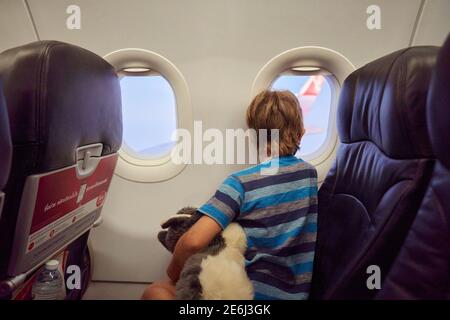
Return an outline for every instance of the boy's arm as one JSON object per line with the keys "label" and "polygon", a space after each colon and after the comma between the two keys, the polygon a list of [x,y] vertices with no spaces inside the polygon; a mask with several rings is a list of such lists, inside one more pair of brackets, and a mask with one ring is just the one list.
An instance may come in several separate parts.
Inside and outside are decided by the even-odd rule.
{"label": "boy's arm", "polygon": [[213,219],[208,216],[204,215],[177,241],[171,262],[168,267],[167,272],[170,279],[175,282],[178,280],[182,269],[187,259],[192,255],[205,248],[222,229],[220,225]]}
{"label": "boy's arm", "polygon": [[237,178],[229,176],[217,190],[214,196],[205,204],[197,210],[204,214],[178,241],[175,247],[172,260],[167,270],[168,275],[172,281],[176,282],[187,259],[192,255],[205,248],[220,231],[226,228],[229,223],[238,215],[244,194],[243,186]]}

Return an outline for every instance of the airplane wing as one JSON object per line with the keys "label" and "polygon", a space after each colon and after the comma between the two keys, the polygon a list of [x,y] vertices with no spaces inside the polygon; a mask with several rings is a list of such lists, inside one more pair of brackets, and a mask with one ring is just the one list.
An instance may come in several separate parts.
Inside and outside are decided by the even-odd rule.
{"label": "airplane wing", "polygon": [[[315,75],[310,77],[300,90],[297,95],[303,114],[305,122],[307,122],[308,115],[310,114],[311,110],[314,106],[314,102],[320,93],[322,89],[324,81],[324,77],[321,75]],[[305,123],[306,134],[311,133],[319,133],[323,129],[310,126]]]}

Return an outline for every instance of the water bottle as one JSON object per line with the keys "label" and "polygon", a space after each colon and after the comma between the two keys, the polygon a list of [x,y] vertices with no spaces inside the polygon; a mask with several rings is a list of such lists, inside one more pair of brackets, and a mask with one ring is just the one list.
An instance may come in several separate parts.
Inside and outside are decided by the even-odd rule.
{"label": "water bottle", "polygon": [[58,269],[59,264],[59,260],[49,260],[45,265],[44,269],[38,274],[36,279],[32,287],[32,294],[33,300],[63,300],[62,289],[63,282],[62,277]]}

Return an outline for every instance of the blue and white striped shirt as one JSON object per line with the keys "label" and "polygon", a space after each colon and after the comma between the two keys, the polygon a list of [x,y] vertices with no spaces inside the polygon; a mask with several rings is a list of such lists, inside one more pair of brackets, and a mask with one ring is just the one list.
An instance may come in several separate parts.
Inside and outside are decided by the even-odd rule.
{"label": "blue and white striped shirt", "polygon": [[308,299],[312,276],[317,226],[317,174],[315,168],[306,162],[293,156],[285,156],[277,159],[279,163],[278,172],[272,175],[261,174],[263,168],[268,168],[274,160],[268,161],[230,175],[222,184],[211,199],[197,210],[214,219],[224,228],[232,221],[239,223],[243,228],[247,236],[246,267],[248,275],[253,284],[255,292],[255,299]]}

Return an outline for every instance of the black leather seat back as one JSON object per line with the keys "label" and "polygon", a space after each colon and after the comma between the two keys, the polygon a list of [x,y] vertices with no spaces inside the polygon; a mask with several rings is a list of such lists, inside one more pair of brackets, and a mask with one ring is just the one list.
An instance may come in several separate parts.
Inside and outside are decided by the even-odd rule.
{"label": "black leather seat back", "polygon": [[370,265],[377,265],[382,273],[389,268],[403,241],[423,197],[430,178],[434,161],[427,131],[425,112],[427,91],[438,47],[415,47],[398,51],[376,60],[353,72],[344,82],[339,101],[337,125],[341,144],[334,163],[319,191],[318,237],[312,287],[312,299],[367,299],[373,297],[375,291],[367,289],[366,282],[369,275],[365,272]]}
{"label": "black leather seat back", "polygon": [[[18,230],[24,226],[16,223],[21,209],[29,205],[26,198],[32,196],[31,192],[23,193],[30,176],[36,176],[34,182],[39,181],[36,175],[74,166],[81,153],[76,151],[81,147],[95,145],[101,147],[94,149],[100,153],[94,155],[99,159],[116,153],[121,144],[122,134],[122,120],[120,87],[118,79],[113,67],[100,57],[89,51],[76,46],[56,41],[41,41],[8,50],[0,54],[0,75],[4,83],[4,90],[9,113],[13,151],[13,158],[11,172],[6,188],[8,194],[0,224],[0,277],[5,274],[12,254],[17,255],[17,249],[12,250],[13,242],[17,244],[17,232],[26,232],[30,230]],[[56,194],[70,182],[62,178],[58,183],[53,182],[46,188]],[[7,274],[12,275],[18,271],[9,270]]]}
{"label": "black leather seat back", "polygon": [[432,145],[437,161],[430,184],[423,202],[404,244],[389,273],[377,298],[382,299],[450,299],[450,138],[450,35],[441,49],[430,86],[427,105],[427,121]]}
{"label": "black leather seat back", "polygon": [[8,116],[6,105],[3,93],[3,86],[0,80],[0,218],[2,210],[4,201],[4,195],[3,190],[7,181],[9,175],[11,163],[12,148],[11,141]]}

